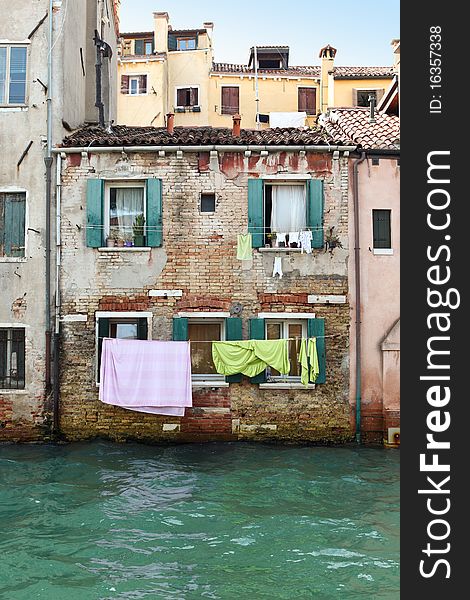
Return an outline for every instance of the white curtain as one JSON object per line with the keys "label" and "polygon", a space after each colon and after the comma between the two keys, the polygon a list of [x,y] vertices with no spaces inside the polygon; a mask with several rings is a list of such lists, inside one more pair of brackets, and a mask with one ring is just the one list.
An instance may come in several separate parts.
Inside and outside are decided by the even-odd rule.
{"label": "white curtain", "polygon": [[306,225],[306,199],[305,186],[297,185],[281,185],[277,186],[272,186],[272,202],[271,231],[285,233],[301,231]]}
{"label": "white curtain", "polygon": [[116,188],[116,215],[119,233],[127,240],[132,240],[133,236],[133,228],[132,228],[136,216],[144,212],[143,207],[143,188]]}

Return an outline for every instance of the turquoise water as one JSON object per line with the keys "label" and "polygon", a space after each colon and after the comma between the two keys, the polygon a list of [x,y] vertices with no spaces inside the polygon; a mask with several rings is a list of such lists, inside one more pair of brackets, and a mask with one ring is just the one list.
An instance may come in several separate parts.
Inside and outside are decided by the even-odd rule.
{"label": "turquoise water", "polygon": [[10,600],[179,599],[319,599],[399,599],[399,452],[395,450],[265,446],[257,444],[197,444],[166,447],[95,442],[62,446],[0,446],[0,599]]}

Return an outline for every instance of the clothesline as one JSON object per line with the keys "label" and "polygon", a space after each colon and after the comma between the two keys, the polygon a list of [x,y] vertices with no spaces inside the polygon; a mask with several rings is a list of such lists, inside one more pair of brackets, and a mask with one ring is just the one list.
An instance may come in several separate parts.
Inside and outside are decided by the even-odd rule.
{"label": "clothesline", "polygon": [[[255,231],[268,231],[272,233],[277,233],[279,232],[273,231],[271,227],[263,226],[251,226],[242,230],[248,233],[251,233]],[[161,231],[165,228],[161,225],[156,226],[148,225],[144,225],[142,226],[144,230]],[[86,225],[82,228],[87,229],[97,229],[102,230],[106,228],[104,225]],[[315,231],[322,230],[325,228],[321,227],[311,227],[303,228],[297,232],[306,231]],[[134,226],[127,226],[111,225],[111,227],[121,229],[133,229]],[[278,231],[281,233],[289,233],[289,230]],[[212,229],[211,234],[215,233],[217,234],[221,232],[213,230]]]}
{"label": "clothesline", "polygon": [[[279,338],[279,340],[294,341],[305,339],[317,339],[324,338],[337,337],[343,335],[338,333],[339,334],[334,334],[319,336],[318,335],[305,338],[301,337],[283,338]],[[180,341],[187,341],[192,344],[199,343],[209,343],[226,341],[230,342],[231,341],[252,341],[250,340],[177,340]],[[115,338],[109,338],[109,336],[98,336],[98,339],[117,339]],[[145,340],[148,341],[169,341],[167,340]],[[256,341],[262,341],[261,339]],[[275,340],[269,340],[272,341],[277,341]],[[175,339],[171,341],[176,341]]]}

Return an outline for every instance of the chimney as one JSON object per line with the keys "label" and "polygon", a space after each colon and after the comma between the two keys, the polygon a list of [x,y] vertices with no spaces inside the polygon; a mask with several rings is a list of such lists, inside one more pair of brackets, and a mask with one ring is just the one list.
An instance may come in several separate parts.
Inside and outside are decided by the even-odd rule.
{"label": "chimney", "polygon": [[169,16],[167,12],[153,12],[154,20],[154,34],[155,42],[154,40],[155,50],[156,53],[164,53],[168,52],[168,40],[169,20]]}
{"label": "chimney", "polygon": [[173,133],[174,131],[174,113],[169,113],[166,115],[167,125],[167,129],[168,133]]}
{"label": "chimney", "polygon": [[235,137],[240,137],[241,129],[241,118],[240,114],[236,114],[232,116],[233,120],[233,124],[232,135]]}
{"label": "chimney", "polygon": [[[329,80],[330,78],[329,73],[333,70],[334,60],[337,50],[331,46],[329,44],[320,50],[319,56],[321,59],[321,70],[320,93],[320,112],[326,112],[327,107],[334,104],[334,102],[330,102],[329,95],[330,95],[329,84]],[[332,88],[331,95],[334,91]]]}

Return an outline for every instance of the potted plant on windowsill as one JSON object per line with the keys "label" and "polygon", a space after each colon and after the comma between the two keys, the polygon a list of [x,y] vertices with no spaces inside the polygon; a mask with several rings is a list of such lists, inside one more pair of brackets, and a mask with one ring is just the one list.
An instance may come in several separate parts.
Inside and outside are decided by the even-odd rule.
{"label": "potted plant on windowsill", "polygon": [[141,213],[136,216],[134,220],[133,227],[134,246],[139,247],[143,247],[145,244],[145,238],[144,234],[145,230],[145,218],[143,213]]}

